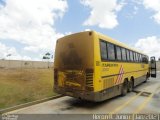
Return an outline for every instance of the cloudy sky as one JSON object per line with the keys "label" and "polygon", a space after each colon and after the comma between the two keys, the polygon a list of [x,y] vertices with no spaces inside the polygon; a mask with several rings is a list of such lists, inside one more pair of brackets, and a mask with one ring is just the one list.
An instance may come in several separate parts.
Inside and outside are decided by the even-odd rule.
{"label": "cloudy sky", "polygon": [[[47,52],[54,54],[56,39],[65,35],[81,31],[88,30],[94,30],[100,32],[109,36],[115,39],[125,43],[130,46],[138,49],[151,56],[160,57],[160,0],[0,0],[0,59],[40,60],[42,60],[42,56]],[[9,57],[7,57],[8,54],[13,54]]]}

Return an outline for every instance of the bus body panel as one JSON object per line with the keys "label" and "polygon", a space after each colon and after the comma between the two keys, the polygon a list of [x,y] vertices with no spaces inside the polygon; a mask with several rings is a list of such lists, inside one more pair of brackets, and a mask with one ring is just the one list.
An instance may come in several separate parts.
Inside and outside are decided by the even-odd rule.
{"label": "bus body panel", "polygon": [[66,36],[62,38],[61,38],[57,41],[55,54],[54,71],[54,90],[58,93],[71,96],[78,97],[84,96],[84,94],[86,94],[86,91],[92,89],[93,91],[93,85],[94,83],[93,78],[94,58],[93,60],[94,52],[94,45],[93,47],[94,39],[94,32],[81,32],[83,33],[79,33],[72,35]]}
{"label": "bus body panel", "polygon": [[[124,45],[113,40],[111,38],[100,35],[97,35],[97,38],[93,41],[95,41],[94,48],[95,52],[94,50],[95,55],[94,59],[95,65],[94,63],[95,75],[95,92],[112,87],[119,84],[123,83],[124,78],[128,78],[129,82],[132,76],[135,78],[135,85],[136,85],[140,82],[136,80],[137,77],[137,79],[143,76],[146,76],[147,73],[149,73],[149,64],[140,63],[130,62],[112,61],[101,61],[100,48],[100,39],[102,39],[106,41],[110,42],[114,44],[121,44],[121,46],[125,46]],[[122,75],[117,75],[121,73],[125,73]],[[125,47],[127,48],[126,45]],[[122,66],[122,70],[121,68]],[[108,77],[109,76],[111,77]]]}

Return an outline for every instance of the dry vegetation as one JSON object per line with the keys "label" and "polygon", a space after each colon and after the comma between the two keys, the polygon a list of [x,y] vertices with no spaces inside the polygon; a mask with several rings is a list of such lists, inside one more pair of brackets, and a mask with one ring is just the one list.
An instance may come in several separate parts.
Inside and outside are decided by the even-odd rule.
{"label": "dry vegetation", "polygon": [[9,107],[23,103],[32,101],[55,95],[55,94],[52,89],[53,89],[53,70],[51,69],[0,69],[0,109],[2,109],[8,107]]}

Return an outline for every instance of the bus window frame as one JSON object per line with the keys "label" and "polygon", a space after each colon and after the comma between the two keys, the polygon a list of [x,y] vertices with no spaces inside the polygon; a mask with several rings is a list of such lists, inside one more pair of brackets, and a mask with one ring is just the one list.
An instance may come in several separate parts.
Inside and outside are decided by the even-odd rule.
{"label": "bus window frame", "polygon": [[[129,49],[121,46],[115,44],[107,41],[100,38],[99,38],[100,53],[100,57],[102,62],[123,62],[134,63],[147,64],[149,63],[143,62],[142,61],[142,55],[146,56],[147,59],[148,57],[148,56],[144,54],[142,54],[140,53]],[[114,60],[108,59],[108,46],[107,45],[108,43],[113,45],[114,46],[114,50],[115,58]],[[102,59],[101,52],[101,44],[100,43],[102,42],[106,43],[107,59]],[[118,60],[117,57],[117,51],[116,47],[119,47],[121,50],[121,60]],[[126,60],[123,60],[122,57],[122,51],[123,47],[125,50],[126,56]],[[132,53],[133,61],[131,60],[130,55],[130,50]],[[136,59],[135,61],[134,57],[134,54],[137,54]],[[129,58],[128,60],[127,51],[129,52]],[[141,62],[140,59],[140,55],[141,57]]]}

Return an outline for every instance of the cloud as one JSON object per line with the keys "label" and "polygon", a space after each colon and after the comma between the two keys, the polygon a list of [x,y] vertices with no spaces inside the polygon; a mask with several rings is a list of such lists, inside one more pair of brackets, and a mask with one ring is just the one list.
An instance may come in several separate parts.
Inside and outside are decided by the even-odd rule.
{"label": "cloud", "polygon": [[136,15],[137,13],[139,8],[136,6],[134,6],[134,9],[133,14]]}
{"label": "cloud", "polygon": [[5,45],[1,43],[0,44],[0,57],[1,59],[5,58],[8,54],[17,54],[16,49],[13,47],[8,47]]}
{"label": "cloud", "polygon": [[35,46],[27,46],[23,48],[25,49],[23,50],[31,52],[35,52],[35,53],[39,51],[39,48]]}
{"label": "cloud", "polygon": [[31,60],[31,58],[27,56],[23,55],[25,56],[21,56],[14,47],[7,47],[4,43],[3,45],[0,41],[0,59],[9,59],[18,60],[16,59],[23,60]]}
{"label": "cloud", "polygon": [[55,47],[56,39],[63,36],[63,34],[61,33],[57,33],[55,27],[54,29],[55,22],[57,19],[61,19],[67,10],[68,6],[67,1],[65,0],[6,0],[4,5],[0,5],[0,40],[10,39],[21,43],[26,45],[25,49],[23,50],[38,52],[39,50],[46,51],[53,51],[54,47]]}
{"label": "cloud", "polygon": [[142,0],[131,0],[131,2],[137,4],[137,5],[141,5],[142,4]]}
{"label": "cloud", "polygon": [[138,40],[135,45],[135,47],[142,51],[143,52],[149,55],[150,56],[156,56],[156,58],[159,58],[160,56],[160,46],[159,48],[160,44],[160,38],[159,38],[156,36],[151,36],[149,37],[143,38]]}
{"label": "cloud", "polygon": [[83,31],[91,31],[91,29],[86,29]]}
{"label": "cloud", "polygon": [[143,0],[143,4],[146,9],[149,9],[154,11],[155,13],[152,17],[159,25],[160,23],[160,0],[156,0],[152,1],[153,0]]}
{"label": "cloud", "polygon": [[81,3],[85,6],[89,7],[91,9],[89,17],[85,21],[83,24],[86,26],[92,26],[96,25],[101,28],[104,28],[111,29],[117,26],[118,25],[117,14],[122,8],[124,6],[124,2],[121,0],[119,3],[118,0],[81,0]]}

